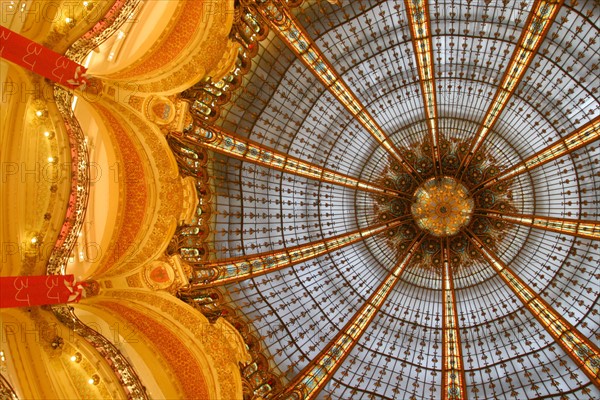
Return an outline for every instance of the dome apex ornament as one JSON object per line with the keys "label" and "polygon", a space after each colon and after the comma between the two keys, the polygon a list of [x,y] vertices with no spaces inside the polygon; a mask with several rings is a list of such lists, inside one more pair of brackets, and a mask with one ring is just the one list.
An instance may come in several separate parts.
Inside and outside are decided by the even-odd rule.
{"label": "dome apex ornament", "polygon": [[444,176],[439,178],[432,178],[423,183],[415,192],[414,201],[411,207],[411,211],[414,219],[418,226],[432,235],[438,237],[452,236],[457,234],[462,228],[469,224],[473,213],[474,206],[474,202],[465,186],[460,183],[455,179],[451,177]]}
{"label": "dome apex ornament", "polygon": [[482,148],[477,152],[469,169],[459,178],[458,167],[466,155],[466,144],[456,139],[441,141],[441,175],[436,176],[432,161],[428,156],[431,149],[427,141],[401,149],[403,157],[409,161],[418,170],[424,180],[419,183],[401,169],[391,156],[381,174],[378,185],[398,191],[401,196],[373,196],[375,222],[383,222],[406,216],[413,216],[401,225],[387,231],[386,236],[388,245],[400,258],[404,255],[411,240],[421,232],[425,232],[426,236],[412,261],[412,265],[431,270],[437,274],[441,271],[443,241],[448,240],[450,265],[453,269],[469,267],[477,260],[481,260],[479,253],[470,243],[466,235],[466,231],[471,231],[490,247],[496,248],[512,225],[493,220],[488,215],[490,210],[514,211],[511,188],[512,181],[482,190],[477,190],[477,186],[482,182],[493,178],[499,174],[500,169],[495,158]]}

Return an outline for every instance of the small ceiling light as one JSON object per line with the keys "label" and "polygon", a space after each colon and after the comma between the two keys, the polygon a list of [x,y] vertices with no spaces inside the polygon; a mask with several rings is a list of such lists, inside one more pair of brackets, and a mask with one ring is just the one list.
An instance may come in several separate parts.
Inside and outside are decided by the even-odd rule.
{"label": "small ceiling light", "polygon": [[77,352],[69,358],[73,362],[77,363],[81,362],[82,358],[82,357],[81,353]]}
{"label": "small ceiling light", "polygon": [[42,110],[37,110],[35,113],[36,116],[38,117],[42,117],[44,115],[44,111]]}
{"label": "small ceiling light", "polygon": [[96,374],[94,374],[88,381],[89,384],[98,385],[100,381],[100,377]]}

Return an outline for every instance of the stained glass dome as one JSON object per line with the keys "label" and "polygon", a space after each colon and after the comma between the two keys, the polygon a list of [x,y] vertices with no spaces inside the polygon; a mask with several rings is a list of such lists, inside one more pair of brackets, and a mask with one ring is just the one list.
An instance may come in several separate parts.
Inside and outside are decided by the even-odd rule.
{"label": "stained glass dome", "polygon": [[256,54],[225,101],[209,123],[198,116],[184,135],[210,150],[212,221],[208,260],[195,266],[195,285],[220,288],[226,305],[244,316],[261,343],[269,370],[281,380],[264,394],[248,395],[270,398],[390,399],[599,398],[600,353],[599,278],[600,121],[598,100],[600,9],[596,1],[381,1],[359,0],[332,4],[323,1],[289,2],[271,1],[239,2],[240,17],[263,40],[245,50]]}

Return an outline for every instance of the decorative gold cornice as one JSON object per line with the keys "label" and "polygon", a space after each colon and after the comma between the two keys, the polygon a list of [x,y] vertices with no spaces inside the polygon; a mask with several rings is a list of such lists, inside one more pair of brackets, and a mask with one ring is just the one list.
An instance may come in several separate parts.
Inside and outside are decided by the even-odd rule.
{"label": "decorative gold cornice", "polygon": [[[143,229],[146,220],[152,217],[147,214],[149,207],[149,182],[143,167],[146,163],[141,152],[136,149],[133,139],[134,134],[109,109],[100,104],[95,104],[96,109],[106,125],[111,130],[110,134],[113,141],[115,151],[118,155],[118,163],[115,167],[115,176],[119,181],[119,207],[116,227],[107,249],[103,249],[102,260],[93,275],[96,278],[100,277],[119,262],[135,243],[139,243],[136,237]],[[113,269],[110,274],[114,275],[117,272]]]}
{"label": "decorative gold cornice", "polygon": [[209,399],[209,386],[206,380],[206,373],[203,367],[190,350],[188,345],[180,335],[155,318],[153,314],[119,302],[102,300],[94,303],[94,306],[114,313],[127,322],[134,331],[140,334],[159,351],[162,358],[166,361],[168,368],[174,372],[179,384],[182,396],[186,398],[192,398]]}
{"label": "decorative gold cornice", "polygon": [[94,349],[110,366],[121,386],[121,389],[128,394],[131,399],[144,400],[150,399],[137,373],[129,361],[124,356],[114,345],[113,343],[100,333],[86,325],[76,316],[71,306],[61,305],[57,305],[52,307],[55,317],[66,327],[72,332],[76,333]]}
{"label": "decorative gold cornice", "polygon": [[129,18],[133,15],[140,5],[142,0],[120,0],[113,4],[107,11],[105,15],[96,24],[69,47],[65,54],[69,58],[77,62],[82,63],[87,55],[110,37],[115,34],[122,25],[127,22]]}
{"label": "decorative gold cornice", "polygon": [[55,85],[54,92],[56,104],[68,136],[71,158],[70,162],[71,172],[71,189],[66,217],[47,265],[47,274],[64,273],[68,261],[84,222],[87,209],[90,187],[89,157],[86,140],[78,121],[74,116],[71,110],[72,94],[61,87]]}

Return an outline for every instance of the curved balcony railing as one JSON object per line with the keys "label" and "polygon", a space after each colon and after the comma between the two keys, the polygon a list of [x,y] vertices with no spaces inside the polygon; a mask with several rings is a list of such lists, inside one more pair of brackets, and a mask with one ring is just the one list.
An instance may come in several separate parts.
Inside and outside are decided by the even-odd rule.
{"label": "curved balcony railing", "polygon": [[83,132],[71,109],[72,93],[61,87],[55,85],[54,92],[56,105],[61,116],[68,135],[71,158],[71,190],[68,203],[66,216],[48,263],[46,272],[51,275],[56,274],[64,274],[68,259],[77,241],[79,233],[83,224],[89,196],[89,188],[90,184],[88,151]]}
{"label": "curved balcony railing", "polygon": [[98,353],[103,357],[114,372],[127,394],[128,399],[135,400],[139,399],[144,400],[150,398],[146,390],[139,377],[130,363],[123,355],[109,340],[99,333],[85,324],[75,315],[73,307],[64,305],[51,306],[54,313],[58,320],[93,346]]}
{"label": "curved balcony railing", "polygon": [[[64,122],[68,134],[72,160],[71,164],[72,182],[66,217],[51,255],[47,268],[48,274],[64,274],[66,265],[75,245],[85,217],[85,213],[89,196],[89,164],[87,148],[84,135],[71,109],[73,94],[56,85],[54,91],[55,102]],[[89,53],[116,32],[123,24],[129,20],[141,3],[141,0],[116,0],[108,12],[86,33],[67,50],[66,55],[69,59],[81,63]]]}
{"label": "curved balcony railing", "polygon": [[[62,117],[68,135],[71,152],[71,191],[68,204],[66,217],[47,266],[47,275],[64,274],[69,257],[78,239],[78,235],[83,225],[89,196],[89,189],[90,185],[88,153],[84,135],[80,126],[71,109],[72,93],[55,85],[54,94],[57,108]],[[53,312],[62,323],[79,335],[97,350],[113,370],[130,399],[149,399],[148,395],[133,367],[115,346],[106,338],[86,325],[76,316],[72,307],[64,305],[52,306]]]}
{"label": "curved balcony railing", "polygon": [[102,18],[86,33],[69,47],[65,55],[70,59],[77,62],[82,63],[87,55],[119,30],[122,25],[127,22],[141,4],[141,0],[116,0],[113,5],[103,18]]}
{"label": "curved balcony railing", "polygon": [[68,135],[71,158],[71,190],[65,219],[49,259],[47,269],[48,275],[64,274],[69,257],[77,241],[79,233],[83,225],[89,196],[90,181],[89,176],[89,165],[88,152],[85,138],[80,126],[71,109],[72,93],[61,87],[55,85],[54,90],[55,101]]}
{"label": "curved balcony railing", "polygon": [[0,399],[5,400],[17,400],[19,399],[15,391],[12,386],[5,377],[1,374],[0,375]]}
{"label": "curved balcony railing", "polygon": [[[54,86],[55,103],[62,118],[68,135],[71,157],[71,190],[65,219],[47,265],[47,275],[65,274],[68,260],[77,242],[79,233],[83,225],[89,197],[90,183],[88,150],[83,132],[71,108],[73,94],[59,86]],[[62,305],[56,305],[51,308],[58,320],[93,346],[106,361],[113,371],[130,399],[149,399],[146,389],[132,366],[119,350],[105,337],[85,324],[75,315],[73,307]],[[117,31],[121,25],[127,21],[141,2],[140,0],[117,0],[106,15],[95,26],[72,45],[66,53],[67,57],[74,61],[82,62],[88,53]],[[2,391],[0,398],[4,399],[4,380],[0,387]]]}

